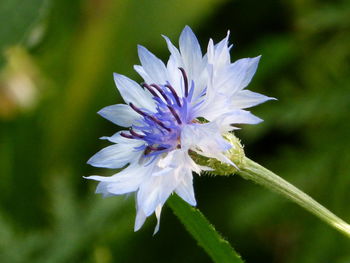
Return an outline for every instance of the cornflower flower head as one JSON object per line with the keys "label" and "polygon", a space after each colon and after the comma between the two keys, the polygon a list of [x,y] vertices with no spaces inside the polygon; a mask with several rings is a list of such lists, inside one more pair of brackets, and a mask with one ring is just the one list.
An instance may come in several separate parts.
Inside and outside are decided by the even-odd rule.
{"label": "cornflower flower head", "polygon": [[166,65],[143,46],[138,46],[138,53],[141,64],[133,67],[145,81],[141,85],[122,75],[114,73],[114,79],[117,87],[126,104],[117,104],[103,108],[99,114],[119,126],[128,128],[109,137],[101,137],[115,144],[103,149],[87,161],[91,166],[116,169],[125,168],[111,177],[91,176],[86,178],[100,181],[95,192],[108,196],[119,195],[136,192],[137,213],[134,230],[139,230],[148,216],[155,213],[157,220],[156,233],[159,228],[159,221],[162,207],[171,194],[175,193],[192,206],[196,205],[193,186],[193,172],[199,174],[203,171],[209,171],[213,168],[200,165],[191,158],[193,154],[216,160],[224,164],[235,166],[235,164],[225,153],[234,146],[224,135],[235,129],[234,124],[256,124],[263,121],[245,109],[272,99],[274,99],[245,89],[255,73],[260,57],[240,59],[231,64],[229,51],[231,47],[228,43],[229,34],[217,44],[210,40],[207,49],[207,53],[203,56],[198,40],[190,28],[186,26],[180,36],[178,50],[167,37],[163,36],[171,53]]}

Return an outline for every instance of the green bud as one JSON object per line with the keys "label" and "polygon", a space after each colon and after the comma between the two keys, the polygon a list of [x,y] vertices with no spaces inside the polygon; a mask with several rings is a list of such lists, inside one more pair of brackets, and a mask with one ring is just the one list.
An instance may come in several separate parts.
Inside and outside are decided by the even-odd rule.
{"label": "green bud", "polygon": [[222,162],[216,159],[212,158],[205,157],[195,152],[191,152],[191,156],[197,164],[209,167],[213,169],[213,171],[204,172],[210,175],[222,175],[226,176],[234,174],[238,171],[238,168],[241,164],[245,156],[244,151],[239,139],[232,133],[228,133],[224,135],[225,139],[231,143],[232,147],[231,149],[224,153],[236,166],[233,166]]}

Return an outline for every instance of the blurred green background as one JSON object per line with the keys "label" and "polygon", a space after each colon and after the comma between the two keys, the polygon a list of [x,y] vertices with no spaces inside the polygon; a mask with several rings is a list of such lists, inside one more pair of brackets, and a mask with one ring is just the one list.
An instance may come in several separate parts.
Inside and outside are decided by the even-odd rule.
{"label": "blurred green background", "polygon": [[[135,212],[134,196],[105,198],[94,194],[96,183],[81,178],[90,174],[111,175],[114,171],[90,167],[86,163],[87,159],[108,143],[98,140],[100,136],[113,134],[119,128],[95,114],[101,107],[122,102],[113,83],[112,73],[117,72],[141,81],[132,69],[132,65],[138,64],[136,44],[145,45],[163,59],[167,59],[168,52],[160,34],[168,35],[176,44],[181,29],[188,23],[196,33],[204,50],[210,37],[217,41],[225,37],[227,30],[231,30],[232,59],[262,55],[258,71],[249,88],[254,91],[278,98],[278,102],[269,102],[252,110],[266,122],[255,126],[245,126],[238,134],[244,144],[248,156],[290,181],[349,222],[350,174],[350,1],[283,1],[167,0],[77,0],[0,0],[0,263],[31,262],[56,263],[65,262],[92,262],[101,263],[124,262],[212,262],[187,233],[169,208],[165,207],[162,216],[160,232],[152,238],[155,220],[152,216],[138,233],[133,232]],[[196,177],[194,181],[198,207],[239,252],[248,263],[270,262],[275,263],[350,263],[350,241],[334,230],[297,206],[272,193],[238,177]]]}

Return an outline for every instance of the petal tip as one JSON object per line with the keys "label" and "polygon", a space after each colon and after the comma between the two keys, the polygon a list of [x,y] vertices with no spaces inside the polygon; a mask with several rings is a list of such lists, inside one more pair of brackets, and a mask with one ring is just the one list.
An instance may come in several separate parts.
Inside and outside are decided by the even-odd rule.
{"label": "petal tip", "polygon": [[191,27],[189,25],[185,25],[185,26],[183,30],[183,31],[185,30],[189,30],[192,31]]}
{"label": "petal tip", "polygon": [[147,53],[148,49],[147,48],[139,44],[137,45],[137,49],[140,57],[140,53],[142,53],[146,51]]}
{"label": "petal tip", "polygon": [[86,163],[92,166],[96,166],[94,164],[96,163],[94,161],[92,156]]}
{"label": "petal tip", "polygon": [[117,73],[114,72],[113,75],[114,80],[117,87],[118,89],[118,85],[121,85],[121,81],[126,77],[121,74]]}
{"label": "petal tip", "polygon": [[180,36],[181,39],[182,37],[190,35],[191,36],[195,36],[194,32],[193,31],[190,26],[186,25],[182,31],[181,35]]}
{"label": "petal tip", "polygon": [[106,111],[105,113],[105,108],[102,109],[97,112],[97,114],[103,117],[105,117]]}

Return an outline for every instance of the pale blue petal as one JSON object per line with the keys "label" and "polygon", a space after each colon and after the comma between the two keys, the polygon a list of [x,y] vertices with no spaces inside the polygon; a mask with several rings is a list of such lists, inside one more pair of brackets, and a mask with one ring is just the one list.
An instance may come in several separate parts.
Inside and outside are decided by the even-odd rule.
{"label": "pale blue petal", "polygon": [[193,206],[196,206],[196,202],[194,194],[193,184],[193,180],[192,171],[189,171],[183,178],[183,179],[176,188],[175,191],[182,199],[188,203]]}
{"label": "pale blue petal", "polygon": [[108,192],[114,195],[120,195],[137,191],[139,187],[142,182],[143,178],[142,176],[136,176],[138,177],[134,177],[126,178],[117,182],[109,182],[107,188]]}
{"label": "pale blue petal", "polygon": [[120,144],[115,144],[107,147],[103,149],[90,158],[87,163],[91,165],[96,167],[111,168],[120,168],[133,161],[136,157],[140,155],[140,153],[134,150],[135,144],[129,143],[131,144],[124,144],[118,143]]}
{"label": "pale blue petal", "polygon": [[143,211],[144,210],[140,209],[137,212],[135,221],[134,230],[135,232],[139,230],[143,225],[147,217]]}
{"label": "pale blue petal", "polygon": [[202,69],[202,54],[200,46],[198,41],[195,35],[189,26],[186,26],[182,32],[180,36],[179,43],[180,50],[182,57],[185,69],[190,78],[193,78],[193,76],[199,74],[199,73]]}
{"label": "pale blue petal", "polygon": [[155,104],[150,95],[150,94],[140,87],[140,85],[134,81],[130,79],[125,76],[115,73],[114,74],[114,80],[117,87],[120,93],[124,100],[127,104],[132,103],[136,105],[137,107],[146,108],[152,110],[156,109],[155,108]]}
{"label": "pale blue petal", "polygon": [[97,189],[98,193],[114,195],[119,195],[137,191],[141,183],[149,176],[152,171],[153,167],[151,166],[144,167],[137,164],[133,163],[120,172],[112,176],[107,177],[103,176],[93,176],[85,177],[86,179],[95,180],[100,182]]}
{"label": "pale blue petal", "polygon": [[[106,197],[114,196],[113,194],[109,193],[107,189],[108,183],[109,182],[100,182],[97,186],[96,191],[95,189],[95,193],[100,194],[105,198]],[[85,178],[88,179],[90,178]]]}
{"label": "pale blue petal", "polygon": [[[153,54],[144,47],[140,45],[138,45],[138,53],[143,69],[152,80],[153,83],[160,84],[166,83],[168,79],[167,70],[163,62]],[[147,83],[150,84],[152,83]]]}
{"label": "pale blue petal", "polygon": [[101,115],[101,116],[117,125],[121,126],[122,127],[129,127],[133,124],[140,118],[140,115],[138,114],[133,110],[131,108],[129,105],[121,104],[118,104],[114,105],[108,106],[102,109],[97,113]]}
{"label": "pale blue petal", "polygon": [[230,131],[234,129],[235,128],[230,125],[235,124],[257,124],[263,121],[263,120],[257,117],[248,111],[242,110],[236,110],[229,112],[222,115],[215,120],[216,125],[221,128],[221,132],[226,132]]}
{"label": "pale blue petal", "polygon": [[157,176],[152,176],[146,181],[141,184],[139,190],[137,194],[137,199],[138,209],[142,209],[147,217],[148,216],[151,215],[155,210],[158,205],[163,205],[172,192],[176,186],[176,180],[173,176],[169,175]]}
{"label": "pale blue petal", "polygon": [[230,50],[228,46],[229,31],[227,35],[222,41],[215,45],[215,50],[217,62],[220,66],[227,65],[230,63]]}
{"label": "pale blue petal", "polygon": [[249,84],[255,73],[261,56],[253,58],[246,58],[238,60],[229,66],[224,70],[220,73],[220,77],[216,86],[225,93],[229,96],[244,88]]}
{"label": "pale blue petal", "polygon": [[217,69],[230,64],[230,52],[229,54],[230,49],[228,46],[229,31],[224,39],[214,46],[212,39],[210,39],[208,46],[208,62],[214,65],[215,65],[216,70]]}
{"label": "pale blue petal", "polygon": [[178,49],[175,47],[167,36],[162,35],[164,39],[165,39],[169,50],[174,59],[174,60],[178,66],[179,67],[183,67],[183,65],[181,55]]}
{"label": "pale blue petal", "polygon": [[184,96],[183,85],[182,86],[183,82],[181,71],[179,69],[179,65],[176,61],[175,57],[172,54],[168,60],[167,67],[169,75],[169,82],[171,85],[176,91],[179,96],[182,97]]}
{"label": "pale blue petal", "polygon": [[156,209],[155,210],[155,214],[157,219],[157,223],[153,233],[154,236],[159,230],[160,224],[160,218],[162,207],[162,205],[158,205]]}
{"label": "pale blue petal", "polygon": [[247,90],[242,90],[234,94],[232,98],[232,102],[233,106],[239,108],[243,109],[258,105],[259,104],[263,103],[269,100],[277,100],[274,98],[270,97],[257,93]]}
{"label": "pale blue petal", "polygon": [[197,153],[199,149],[201,155],[211,158],[215,158],[221,161],[229,164],[234,165],[223,153],[232,147],[232,145],[222,137],[221,132],[216,122],[210,122],[205,124],[199,124],[189,125],[184,127],[181,136],[182,148],[186,149],[191,148],[191,150],[197,151]]}
{"label": "pale blue petal", "polygon": [[145,83],[152,83],[153,81],[150,76],[146,73],[143,67],[139,65],[134,65],[134,69],[143,79]]}
{"label": "pale blue petal", "polygon": [[256,116],[251,113],[251,112],[243,110],[238,111],[234,112],[231,113],[232,123],[241,124],[257,124],[262,122],[263,120]]}
{"label": "pale blue petal", "polygon": [[107,140],[114,143],[135,144],[134,148],[135,147],[139,146],[139,141],[127,138],[124,137],[120,135],[122,131],[123,132],[129,132],[126,130],[122,130],[117,132],[111,136],[104,136],[100,137],[100,139],[105,140]]}

